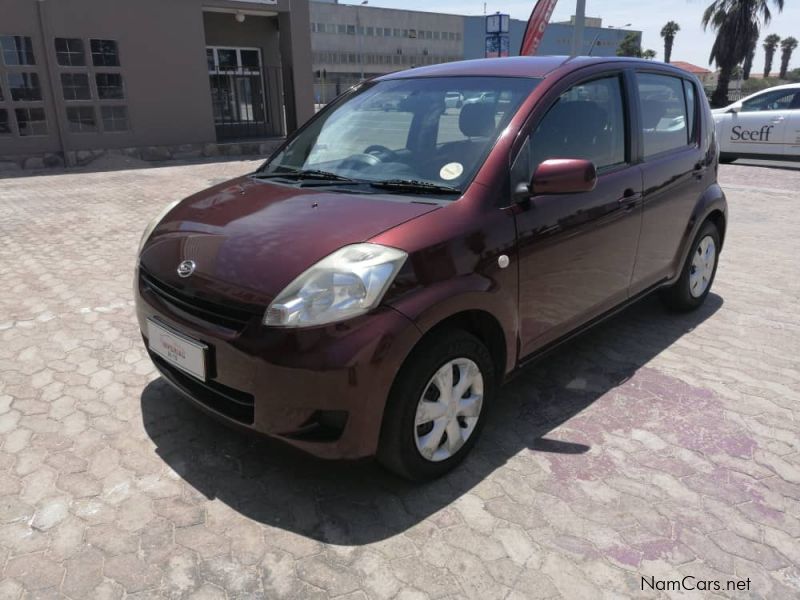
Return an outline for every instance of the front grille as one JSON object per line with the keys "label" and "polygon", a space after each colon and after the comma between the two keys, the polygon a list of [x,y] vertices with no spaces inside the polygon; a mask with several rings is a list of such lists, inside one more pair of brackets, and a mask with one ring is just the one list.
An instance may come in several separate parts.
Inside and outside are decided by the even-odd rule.
{"label": "front grille", "polygon": [[167,284],[148,273],[140,266],[140,277],[142,285],[144,291],[148,291],[165,303],[205,321],[230,329],[237,330],[241,329],[255,318],[261,318],[264,313],[264,308],[227,301],[223,303],[202,298],[194,294]]}
{"label": "front grille", "polygon": [[250,425],[254,424],[254,399],[252,395],[221,384],[213,381],[201,381],[174,367],[156,354],[149,352],[151,358],[163,376],[195,400],[214,411],[243,424]]}

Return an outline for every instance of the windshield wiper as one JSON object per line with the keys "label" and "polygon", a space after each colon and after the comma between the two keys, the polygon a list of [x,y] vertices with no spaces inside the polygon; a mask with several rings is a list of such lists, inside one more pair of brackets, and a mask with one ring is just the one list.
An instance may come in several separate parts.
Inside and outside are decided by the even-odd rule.
{"label": "windshield wiper", "polygon": [[411,193],[450,194],[462,194],[461,190],[455,187],[415,180],[393,179],[392,180],[376,181],[370,181],[369,184],[374,187],[382,189]]}
{"label": "windshield wiper", "polygon": [[307,170],[294,170],[283,172],[257,172],[252,176],[260,179],[279,178],[311,179],[332,181],[345,182],[350,182],[361,183],[356,180],[328,171],[313,169]]}

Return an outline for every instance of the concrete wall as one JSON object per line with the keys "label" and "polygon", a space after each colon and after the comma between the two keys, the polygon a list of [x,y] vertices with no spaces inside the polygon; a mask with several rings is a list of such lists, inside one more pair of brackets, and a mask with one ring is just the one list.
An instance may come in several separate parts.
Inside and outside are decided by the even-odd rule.
{"label": "concrete wall", "polygon": [[[64,128],[64,142],[69,149],[109,148],[206,142],[215,140],[207,70],[202,15],[196,0],[139,0],[132,2],[123,0],[0,0],[3,33],[32,35],[34,40],[38,71],[46,92],[46,105],[49,133],[47,138],[24,138],[0,139],[0,154],[59,150],[56,109],[58,105],[59,118],[64,121],[60,74],[64,72],[89,72],[91,81],[95,72],[119,72],[124,80],[125,100],[109,102],[91,101],[72,102],[67,105],[127,105],[130,123],[130,131],[115,133],[71,133]],[[57,66],[53,37],[90,38],[111,39],[119,42],[120,68],[83,67],[69,68]],[[44,11],[47,40],[42,40],[34,19],[38,2]],[[45,51],[53,74],[52,81],[46,77]]]}

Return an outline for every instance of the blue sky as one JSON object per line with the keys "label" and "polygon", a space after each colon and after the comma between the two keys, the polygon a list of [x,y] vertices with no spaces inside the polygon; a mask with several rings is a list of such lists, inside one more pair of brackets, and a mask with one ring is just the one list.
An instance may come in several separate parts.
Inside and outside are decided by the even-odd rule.
{"label": "blue sky", "polygon": [[[672,2],[646,2],[642,0],[587,0],[587,16],[602,16],[604,25],[622,26],[631,22],[631,28],[643,31],[643,47],[657,50],[659,59],[663,59],[663,41],[659,34],[661,28],[668,20],[675,20],[681,27],[673,51],[673,60],[681,60],[704,66],[708,64],[708,56],[714,37],[712,33],[704,33],[699,21],[710,0],[676,0]],[[368,0],[371,6],[474,15],[484,13],[484,0]],[[779,14],[773,7],[773,19],[769,27],[762,29],[762,38],[768,33],[776,33],[782,37],[793,36],[800,39],[800,4],[790,0],[786,0],[784,12]],[[512,0],[494,1],[488,0],[485,5],[489,14],[498,11],[510,13],[514,18],[527,20],[535,0]],[[552,20],[568,20],[575,8],[575,0],[559,0]],[[759,45],[754,71],[763,71],[763,51]],[[800,48],[794,54],[790,68],[800,67]],[[343,3],[359,4],[361,0],[339,0]],[[778,61],[773,69],[777,69]]]}

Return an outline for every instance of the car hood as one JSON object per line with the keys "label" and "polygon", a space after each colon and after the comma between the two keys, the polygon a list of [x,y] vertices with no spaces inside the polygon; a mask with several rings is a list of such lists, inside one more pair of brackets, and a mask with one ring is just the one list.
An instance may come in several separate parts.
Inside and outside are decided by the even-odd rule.
{"label": "car hood", "polygon": [[[288,186],[243,177],[216,186],[187,198],[170,211],[156,228],[142,251],[139,264],[149,275],[173,287],[211,297],[225,297],[244,303],[262,306],[267,304],[290,282],[308,268],[342,246],[365,241],[393,227],[439,208],[437,204],[402,197],[379,194],[364,194]],[[195,271],[184,279],[177,274],[177,266],[184,260],[195,261]]]}

